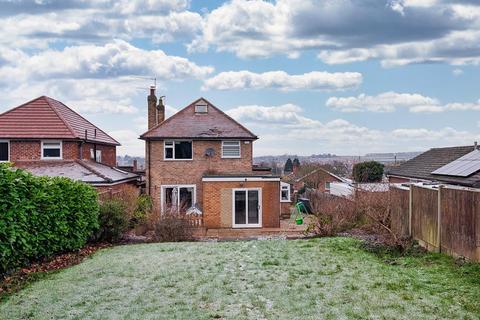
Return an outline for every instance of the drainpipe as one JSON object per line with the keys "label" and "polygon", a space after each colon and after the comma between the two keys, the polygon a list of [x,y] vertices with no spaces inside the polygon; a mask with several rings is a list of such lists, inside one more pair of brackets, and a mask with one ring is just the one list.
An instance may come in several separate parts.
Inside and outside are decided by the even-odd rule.
{"label": "drainpipe", "polygon": [[148,195],[151,196],[151,144],[150,140],[147,140],[148,150]]}

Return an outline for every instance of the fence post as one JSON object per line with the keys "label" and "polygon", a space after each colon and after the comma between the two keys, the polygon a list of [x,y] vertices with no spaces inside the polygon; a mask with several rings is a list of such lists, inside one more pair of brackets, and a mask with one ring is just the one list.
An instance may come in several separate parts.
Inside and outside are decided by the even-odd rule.
{"label": "fence post", "polygon": [[442,222],[441,211],[441,201],[443,185],[440,185],[438,189],[438,193],[437,206],[438,207],[437,214],[437,236],[438,252],[441,252],[441,229]]}
{"label": "fence post", "polygon": [[410,184],[409,187],[409,210],[408,215],[409,213],[408,222],[408,229],[409,237],[413,238],[412,230],[412,226],[413,202],[413,184]]}

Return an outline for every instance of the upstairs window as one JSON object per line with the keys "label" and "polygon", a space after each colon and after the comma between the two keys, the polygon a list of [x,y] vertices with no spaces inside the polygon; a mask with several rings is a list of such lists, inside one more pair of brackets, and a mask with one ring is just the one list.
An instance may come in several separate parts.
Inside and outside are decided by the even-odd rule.
{"label": "upstairs window", "polygon": [[60,141],[42,141],[41,144],[41,158],[47,160],[63,159],[62,158],[62,142]]}
{"label": "upstairs window", "polygon": [[205,104],[199,104],[195,105],[195,113],[208,113],[208,106]]}
{"label": "upstairs window", "polygon": [[281,196],[280,201],[283,202],[290,202],[290,185],[287,183],[281,182]]}
{"label": "upstairs window", "polygon": [[164,160],[192,160],[192,141],[165,141],[164,146]]}
{"label": "upstairs window", "polygon": [[240,158],[241,154],[240,141],[222,141],[222,158]]}
{"label": "upstairs window", "polygon": [[10,154],[9,156],[10,148],[9,141],[7,140],[0,140],[0,162],[8,162],[10,159]]}

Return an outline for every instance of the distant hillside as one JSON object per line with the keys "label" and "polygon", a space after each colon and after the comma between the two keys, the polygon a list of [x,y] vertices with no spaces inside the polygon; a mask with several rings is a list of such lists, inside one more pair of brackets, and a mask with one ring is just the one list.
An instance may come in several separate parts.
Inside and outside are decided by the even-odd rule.
{"label": "distant hillside", "polygon": [[313,154],[309,156],[288,155],[270,156],[266,156],[254,157],[254,163],[259,164],[265,164],[275,163],[279,165],[285,163],[289,157],[291,159],[298,158],[301,163],[333,163],[334,161],[338,161],[348,163],[355,163],[357,162],[374,160],[384,164],[391,164],[406,161],[420,154],[422,152],[399,152],[397,153],[370,153],[363,156],[338,156],[334,154],[326,153],[328,154]]}

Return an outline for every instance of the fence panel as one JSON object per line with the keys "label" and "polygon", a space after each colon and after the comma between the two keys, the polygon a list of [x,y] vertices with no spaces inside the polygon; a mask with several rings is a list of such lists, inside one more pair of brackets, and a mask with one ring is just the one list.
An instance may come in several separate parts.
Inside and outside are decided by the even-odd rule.
{"label": "fence panel", "polygon": [[402,237],[409,237],[409,190],[393,187],[389,190],[391,190],[391,224],[392,230],[397,236]]}
{"label": "fence panel", "polygon": [[477,204],[480,199],[480,193],[472,191],[455,189],[443,188],[441,192],[441,243],[442,251],[446,251],[450,254],[465,256],[471,259],[476,259],[476,251],[477,247],[476,238],[476,223],[480,208]]}
{"label": "fence panel", "polygon": [[423,242],[430,248],[438,248],[438,229],[437,231],[438,223],[437,219],[438,213],[438,191],[434,189],[423,188],[416,186],[412,186],[412,237]]}

